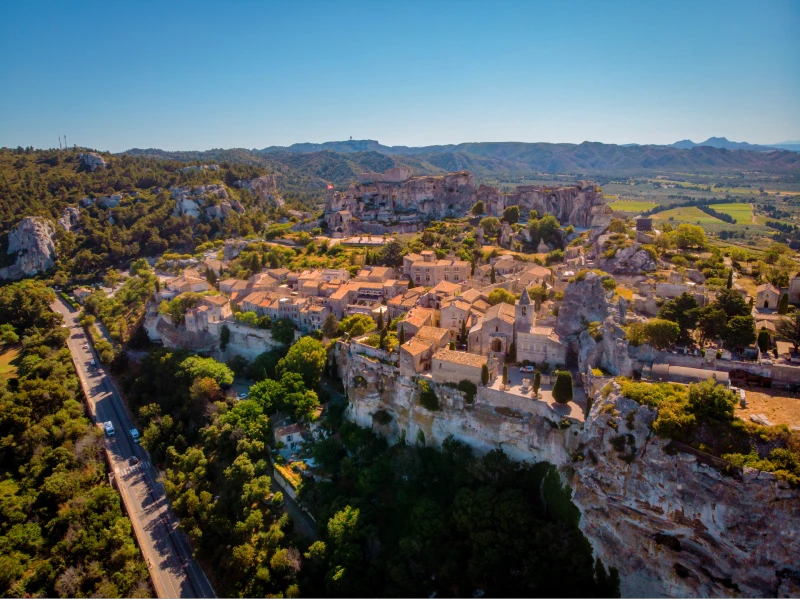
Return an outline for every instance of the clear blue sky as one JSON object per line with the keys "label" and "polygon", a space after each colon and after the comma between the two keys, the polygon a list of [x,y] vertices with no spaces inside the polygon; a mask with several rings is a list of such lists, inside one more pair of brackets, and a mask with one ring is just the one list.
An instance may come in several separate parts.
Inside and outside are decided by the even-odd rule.
{"label": "clear blue sky", "polygon": [[800,4],[796,0],[655,1],[461,1],[287,2],[45,2],[8,0],[0,3],[0,82],[0,146],[57,147],[59,134],[66,134],[70,143],[111,151],[155,147],[172,150],[286,145],[296,142],[370,138],[386,144],[423,145],[472,141],[522,141],[636,143],[670,143],[687,137],[699,142],[713,135],[758,144],[800,139]]}

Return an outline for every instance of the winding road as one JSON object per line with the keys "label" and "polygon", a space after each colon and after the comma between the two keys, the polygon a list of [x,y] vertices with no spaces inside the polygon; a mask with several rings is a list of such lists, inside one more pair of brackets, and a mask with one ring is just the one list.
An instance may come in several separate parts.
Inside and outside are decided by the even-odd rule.
{"label": "winding road", "polygon": [[[104,435],[106,450],[116,484],[121,494],[142,552],[145,558],[158,597],[212,598],[216,596],[204,572],[194,558],[188,539],[178,527],[178,520],[172,511],[163,486],[158,480],[158,473],[152,465],[148,453],[132,439],[130,431],[133,427],[119,392],[111,378],[99,363],[99,359],[93,349],[91,340],[78,323],[78,314],[59,297],[51,307],[62,316],[70,335],[67,343],[93,418],[98,425],[110,421],[115,429],[114,436]],[[92,365],[93,360],[97,360],[97,366]]]}

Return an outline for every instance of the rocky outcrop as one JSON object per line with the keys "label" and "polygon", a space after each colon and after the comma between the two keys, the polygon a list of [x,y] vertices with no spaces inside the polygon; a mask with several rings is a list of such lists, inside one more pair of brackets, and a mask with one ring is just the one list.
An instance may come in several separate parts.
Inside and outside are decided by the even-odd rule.
{"label": "rocky outcrop", "polygon": [[70,231],[80,222],[80,212],[78,208],[70,206],[66,208],[58,220],[58,224],[66,231]]}
{"label": "rocky outcrop", "polygon": [[586,329],[588,322],[604,322],[609,315],[612,306],[609,299],[614,294],[603,287],[603,281],[612,278],[608,276],[601,276],[594,272],[587,272],[582,280],[571,281],[564,291],[563,300],[559,307],[559,312],[555,332],[563,337],[574,338]]}
{"label": "rocky outcrop", "polygon": [[472,404],[457,390],[430,382],[439,400],[440,410],[430,411],[419,404],[419,385],[415,378],[400,375],[389,354],[376,350],[370,355],[360,353],[350,344],[339,342],[336,347],[336,362],[349,396],[345,417],[395,442],[401,438],[415,439],[421,430],[427,444],[440,445],[450,434],[480,454],[500,448],[514,459],[533,462],[546,461],[558,466],[563,482],[572,488],[572,500],[581,512],[580,527],[603,562],[620,570],[622,596],[798,596],[800,575],[797,558],[800,553],[800,491],[788,487],[773,476],[746,469],[739,477],[720,472],[718,463],[699,452],[689,453],[652,434],[650,426],[657,413],[621,396],[613,387],[597,394],[584,424],[561,418],[543,402],[513,397],[481,386]]}
{"label": "rocky outcrop", "polygon": [[637,242],[627,247],[617,249],[612,257],[606,257],[605,254],[609,236],[601,236],[597,241],[596,250],[600,256],[598,264],[601,269],[612,274],[625,275],[637,275],[655,271],[658,267],[656,260],[652,255],[642,248],[642,244]]}
{"label": "rocky outcrop", "polygon": [[580,181],[575,186],[561,187],[539,186],[538,185],[518,186],[514,192],[508,194],[500,192],[494,187],[483,185],[477,190],[477,199],[484,201],[488,214],[499,218],[507,207],[518,205],[522,214],[527,215],[530,210],[535,210],[542,216],[547,213],[555,216],[562,225],[571,225],[583,228],[591,228],[599,217],[605,217],[609,211],[601,191],[591,182]]}
{"label": "rocky outcrop", "polygon": [[[223,185],[219,184],[212,184],[192,187],[178,187],[170,188],[171,195],[177,201],[173,212],[174,216],[188,216],[196,218],[203,216],[209,220],[216,218],[222,220],[228,217],[234,208]],[[234,200],[238,212],[245,210],[238,201]]]}
{"label": "rocky outcrop", "polygon": [[770,474],[747,469],[724,474],[721,462],[679,448],[649,431],[657,412],[611,392],[605,397],[597,396],[580,437],[580,449],[573,454],[573,461],[562,470],[573,491],[572,499],[582,513],[580,526],[600,558],[620,571],[622,596],[656,597],[661,596],[798,596],[800,592],[800,493]]}
{"label": "rocky outcrop", "polygon": [[199,172],[205,170],[218,171],[220,168],[220,166],[216,164],[212,164],[210,165],[195,165],[184,167],[178,170],[178,172]]}
{"label": "rocky outcrop", "polygon": [[0,269],[0,280],[17,280],[35,275],[52,267],[56,257],[55,246],[53,238],[54,228],[47,220],[37,217],[27,217],[9,231],[7,254],[15,257],[12,265]]}
{"label": "rocky outcrop", "polygon": [[233,183],[234,187],[246,189],[257,198],[263,202],[267,202],[273,206],[278,208],[284,205],[284,199],[278,194],[277,183],[277,176],[273,175],[263,175],[263,176],[247,180],[238,180]]}
{"label": "rocky outcrop", "polygon": [[343,193],[328,189],[324,217],[330,232],[337,236],[347,235],[359,231],[371,233],[380,233],[396,231],[411,232],[429,220],[464,216],[475,202],[476,191],[472,174],[468,172],[457,172],[439,176],[412,177],[400,181],[401,177],[394,177],[366,180],[353,184]]}
{"label": "rocky outcrop", "polygon": [[81,153],[79,156],[79,160],[82,167],[92,171],[92,172],[98,168],[106,168],[106,161],[97,153]]}

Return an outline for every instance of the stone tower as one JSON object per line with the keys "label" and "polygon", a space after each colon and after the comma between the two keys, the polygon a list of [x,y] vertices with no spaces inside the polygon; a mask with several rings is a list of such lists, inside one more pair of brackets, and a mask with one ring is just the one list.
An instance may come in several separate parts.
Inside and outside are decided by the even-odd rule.
{"label": "stone tower", "polygon": [[529,332],[534,323],[535,313],[534,306],[530,298],[527,288],[524,288],[520,299],[515,306],[515,331],[522,331]]}

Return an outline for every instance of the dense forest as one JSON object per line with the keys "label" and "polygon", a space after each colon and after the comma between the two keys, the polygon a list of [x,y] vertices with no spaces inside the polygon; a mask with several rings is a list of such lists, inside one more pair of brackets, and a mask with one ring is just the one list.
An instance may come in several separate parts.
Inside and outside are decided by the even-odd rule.
{"label": "dense forest", "polygon": [[[98,201],[87,207],[80,207],[80,222],[68,233],[57,227],[58,262],[52,275],[55,281],[62,284],[75,275],[98,273],[113,265],[119,265],[139,257],[154,257],[166,251],[188,252],[213,238],[255,234],[263,229],[266,222],[280,215],[273,209],[253,209],[258,202],[247,190],[230,187],[233,181],[264,175],[264,169],[245,164],[220,164],[220,170],[179,171],[187,164],[143,157],[104,155],[108,167],[90,171],[82,167],[76,151],[43,150],[33,151],[0,149],[0,196],[3,200],[0,210],[0,251],[7,245],[7,231],[26,216],[43,216],[55,223],[67,207],[78,207],[79,199],[117,194],[124,196],[117,207],[105,208]],[[168,188],[204,185],[211,183],[224,183],[231,198],[239,200],[246,210],[243,214],[233,212],[223,221],[215,219],[204,221],[173,214],[175,205]]]}
{"label": "dense forest", "polygon": [[144,562],[134,542],[130,520],[123,514],[119,495],[108,483],[102,452],[102,433],[86,418],[79,386],[66,344],[67,330],[60,327],[61,318],[48,307],[55,294],[38,282],[24,281],[0,288],[0,321],[3,325],[3,362],[17,354],[0,376],[0,577],[0,593],[4,596],[122,596],[145,597],[152,595]]}

